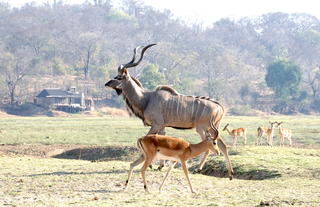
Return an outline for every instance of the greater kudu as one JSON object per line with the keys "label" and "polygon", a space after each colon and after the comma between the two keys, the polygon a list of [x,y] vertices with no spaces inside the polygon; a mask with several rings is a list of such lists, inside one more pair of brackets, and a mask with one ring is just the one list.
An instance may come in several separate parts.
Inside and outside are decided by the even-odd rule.
{"label": "greater kudu", "polygon": [[[129,109],[138,117],[142,120],[144,124],[152,127],[147,134],[165,134],[164,127],[171,127],[179,129],[187,129],[196,128],[197,133],[200,135],[202,140],[206,140],[209,135],[213,137],[217,142],[219,149],[224,154],[227,165],[229,177],[231,180],[233,174],[233,170],[229,159],[227,147],[223,141],[219,136],[218,128],[224,115],[224,109],[222,105],[208,97],[188,96],[180,94],[169,86],[160,86],[154,91],[146,90],[138,80],[129,75],[128,68],[136,66],[140,63],[146,50],[156,44],[151,44],[144,47],[141,52],[140,59],[135,63],[135,58],[138,47],[134,49],[134,54],[132,59],[129,63],[118,66],[118,75],[106,83],[105,86],[115,89],[119,96],[121,93]],[[199,165],[198,172],[202,169],[209,152],[208,150],[204,155]],[[135,164],[143,162],[143,157],[141,156],[139,160],[137,160]]]}

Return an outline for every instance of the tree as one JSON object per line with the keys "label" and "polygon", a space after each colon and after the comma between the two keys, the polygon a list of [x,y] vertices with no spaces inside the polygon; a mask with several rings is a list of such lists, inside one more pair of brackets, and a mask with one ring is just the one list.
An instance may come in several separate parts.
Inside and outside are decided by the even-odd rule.
{"label": "tree", "polygon": [[3,53],[3,55],[1,59],[0,60],[0,65],[1,65],[0,69],[3,73],[0,75],[0,79],[2,79],[5,84],[7,89],[7,93],[9,98],[9,102],[11,105],[16,103],[17,99],[16,94],[17,88],[22,81],[25,77],[26,76],[31,74],[33,69],[37,63],[38,62],[34,59],[29,59],[32,57],[28,56],[19,56],[19,53],[14,56],[9,53]]}
{"label": "tree", "polygon": [[152,64],[150,64],[145,67],[144,68],[140,80],[143,86],[151,90],[155,89],[157,86],[165,83],[165,77],[163,73],[159,72],[158,68],[154,65]]}
{"label": "tree", "polygon": [[267,73],[265,79],[267,86],[273,89],[277,98],[288,99],[289,96],[293,97],[298,95],[299,89],[299,85],[301,81],[301,70],[299,66],[292,62],[284,59],[279,59],[267,66]]}

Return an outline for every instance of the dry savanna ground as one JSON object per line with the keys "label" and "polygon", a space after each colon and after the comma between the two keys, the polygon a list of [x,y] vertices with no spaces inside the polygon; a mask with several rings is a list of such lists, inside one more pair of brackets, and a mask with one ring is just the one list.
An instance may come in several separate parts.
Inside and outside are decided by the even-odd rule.
{"label": "dry savanna ground", "polygon": [[[151,169],[147,170],[147,178],[151,193],[147,195],[144,191],[141,177],[138,168],[134,173],[131,184],[127,192],[123,192],[124,184],[130,162],[139,156],[135,146],[136,139],[149,131],[139,120],[133,118],[104,116],[96,117],[70,116],[72,117],[0,117],[0,124],[0,202],[0,206],[197,206],[320,206],[320,121],[316,116],[276,117],[226,117],[222,124],[230,123],[231,127],[248,127],[248,146],[243,146],[240,138],[238,149],[230,149],[230,156],[235,172],[235,177],[231,182],[227,177],[222,156],[211,156],[204,169],[202,174],[191,174],[190,178],[198,194],[191,194],[185,177],[180,167],[174,169],[165,186],[163,192],[159,193],[158,188],[165,174],[166,167],[161,172]],[[276,147],[260,146],[254,146],[256,135],[256,129],[258,125],[267,125],[268,121],[284,121],[285,127],[293,129],[294,147],[278,147],[279,141],[277,132],[275,138]],[[178,130],[168,129],[167,134],[182,137],[194,143],[199,142],[199,138],[193,130]],[[195,159],[189,162],[190,172],[197,166],[199,160]],[[223,137],[227,143],[231,143],[230,137],[223,131]]]}

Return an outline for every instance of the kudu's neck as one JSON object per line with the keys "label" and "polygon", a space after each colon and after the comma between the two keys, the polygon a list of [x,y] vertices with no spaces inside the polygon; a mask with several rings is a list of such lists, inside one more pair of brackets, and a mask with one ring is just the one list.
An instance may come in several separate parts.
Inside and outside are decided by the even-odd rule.
{"label": "kudu's neck", "polygon": [[126,83],[123,88],[123,95],[127,103],[135,115],[136,114],[138,117],[137,113],[139,114],[139,118],[143,113],[145,105],[147,102],[146,90],[139,85],[138,84],[133,78],[130,78]]}
{"label": "kudu's neck", "polygon": [[191,153],[190,152],[191,157],[195,157],[204,152],[208,150],[209,150],[209,144],[211,144],[210,141],[206,140],[204,141],[203,141],[197,144],[191,144],[189,145]]}

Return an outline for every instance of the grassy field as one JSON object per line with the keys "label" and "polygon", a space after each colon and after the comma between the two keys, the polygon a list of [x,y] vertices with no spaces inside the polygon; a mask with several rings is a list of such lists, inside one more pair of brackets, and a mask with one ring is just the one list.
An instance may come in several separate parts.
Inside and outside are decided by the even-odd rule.
{"label": "grassy field", "polygon": [[[20,117],[0,118],[0,144],[29,144],[33,143],[50,144],[74,144],[97,145],[107,146],[110,145],[135,145],[137,138],[143,136],[148,132],[149,128],[144,126],[140,120],[136,118],[118,117],[113,117],[109,116],[103,117],[86,117],[77,116],[73,117]],[[282,116],[254,117],[233,117],[229,116],[224,118],[221,124],[221,129],[226,123],[230,123],[231,128],[244,127],[248,128],[248,140],[249,144],[254,144],[256,138],[258,126],[269,126],[268,121],[284,121],[284,127],[292,129],[293,133],[293,143],[296,145],[303,145],[307,147],[315,147],[320,146],[320,119],[316,116]],[[168,135],[182,137],[192,142],[199,142],[200,138],[194,130],[178,130],[167,128],[166,130]],[[230,136],[225,132],[221,132],[222,136],[226,142],[231,143]],[[278,135],[274,140],[275,144],[279,144]],[[240,144],[243,141],[239,139]]]}
{"label": "grassy field", "polygon": [[[129,162],[135,159],[138,155],[136,151],[126,154],[126,152],[135,146],[136,139],[148,132],[148,127],[143,127],[142,122],[134,118],[112,117],[83,117],[76,116],[67,118],[51,117],[38,117],[26,118],[20,117],[0,118],[0,185],[0,206],[40,206],[102,206],[249,206],[320,206],[320,119],[314,116],[248,117],[225,117],[222,126],[229,122],[232,127],[248,127],[249,146],[240,146],[236,149],[231,149],[230,156],[235,172],[235,178],[231,182],[227,177],[222,156],[211,156],[201,174],[191,174],[190,178],[198,194],[191,194],[183,173],[180,167],[174,170],[162,192],[158,193],[158,188],[164,176],[166,167],[162,173],[151,169],[146,172],[151,194],[144,193],[142,181],[138,169],[134,174],[132,182],[127,193],[122,191],[126,179]],[[268,121],[284,121],[285,127],[293,129],[293,137],[295,148],[283,147],[253,146],[256,136],[256,128],[260,125],[267,125]],[[124,156],[120,156],[113,151],[113,159],[97,162],[88,161],[87,155],[97,153],[97,148],[112,149],[117,146],[116,151],[123,152]],[[168,129],[167,134],[186,138],[192,142],[199,142],[199,138],[194,130],[178,130]],[[199,163],[196,159],[189,162],[190,171]],[[222,136],[227,142],[231,143],[230,137],[223,131]],[[72,159],[60,159],[52,157],[74,158]],[[71,156],[78,152],[81,156]],[[33,152],[41,149],[43,153]],[[279,140],[275,137],[277,145]]]}

